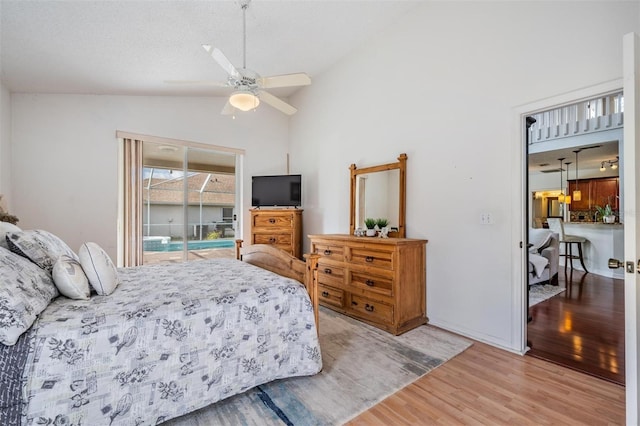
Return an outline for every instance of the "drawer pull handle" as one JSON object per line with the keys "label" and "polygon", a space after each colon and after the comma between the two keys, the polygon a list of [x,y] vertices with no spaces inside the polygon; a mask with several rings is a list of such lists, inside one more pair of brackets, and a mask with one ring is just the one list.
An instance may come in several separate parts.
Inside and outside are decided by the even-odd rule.
{"label": "drawer pull handle", "polygon": [[369,312],[373,312],[374,310],[374,306],[372,305],[366,304],[365,306],[365,310]]}
{"label": "drawer pull handle", "polygon": [[370,279],[367,279],[365,282],[366,285],[370,287],[373,287],[374,285],[374,281]]}
{"label": "drawer pull handle", "polygon": [[355,301],[353,301],[351,302],[352,306],[356,306],[359,304]]}
{"label": "drawer pull handle", "polygon": [[325,268],[324,271],[324,273],[329,274],[333,273],[331,272],[333,271],[329,268]]}
{"label": "drawer pull handle", "polygon": [[276,223],[276,219],[274,218],[269,218],[269,223],[274,224]]}
{"label": "drawer pull handle", "polygon": [[276,238],[274,237],[270,237],[269,240],[270,243],[274,243],[276,242]]}
{"label": "drawer pull handle", "polygon": [[370,263],[374,261],[374,257],[372,256],[367,256],[365,259],[366,262]]}
{"label": "drawer pull handle", "polygon": [[324,255],[331,255],[332,251],[331,253],[331,250],[327,249],[325,250],[324,251]]}
{"label": "drawer pull handle", "polygon": [[326,298],[327,297],[329,297],[329,293],[327,291],[323,291],[322,294],[322,296]]}

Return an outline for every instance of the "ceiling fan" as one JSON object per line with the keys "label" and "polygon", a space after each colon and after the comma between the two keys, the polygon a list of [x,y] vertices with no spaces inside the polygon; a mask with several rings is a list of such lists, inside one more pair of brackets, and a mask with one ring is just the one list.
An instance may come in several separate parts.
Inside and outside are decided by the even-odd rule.
{"label": "ceiling fan", "polygon": [[279,98],[266,91],[265,89],[286,87],[303,86],[311,84],[311,78],[305,73],[299,73],[262,77],[254,71],[246,68],[246,11],[251,0],[239,0],[243,13],[243,68],[236,68],[218,48],[206,44],[202,46],[226,72],[228,77],[226,82],[199,82],[185,81],[173,83],[204,83],[234,89],[223,109],[221,114],[233,114],[236,109],[247,111],[255,109],[262,101],[286,114],[291,115],[297,112],[296,108]]}

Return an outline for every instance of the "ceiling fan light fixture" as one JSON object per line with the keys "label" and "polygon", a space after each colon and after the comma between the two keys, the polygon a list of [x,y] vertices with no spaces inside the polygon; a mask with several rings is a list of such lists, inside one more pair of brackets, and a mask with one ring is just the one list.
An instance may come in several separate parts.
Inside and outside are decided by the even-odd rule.
{"label": "ceiling fan light fixture", "polygon": [[230,97],[229,102],[233,107],[245,112],[256,108],[259,106],[260,102],[259,98],[255,95],[249,91],[240,90],[233,93]]}

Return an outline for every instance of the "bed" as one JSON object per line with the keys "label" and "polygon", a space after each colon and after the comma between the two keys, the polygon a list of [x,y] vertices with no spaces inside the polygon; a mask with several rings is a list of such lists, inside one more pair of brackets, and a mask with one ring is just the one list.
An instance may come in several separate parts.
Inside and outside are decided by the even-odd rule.
{"label": "bed", "polygon": [[[252,246],[242,249],[240,240],[236,248],[237,257],[243,259],[216,259],[174,264],[152,265],[117,269],[119,284],[110,295],[93,295],[87,300],[75,300],[55,295],[30,327],[11,345],[0,344],[0,425],[141,425],[158,424],[276,379],[316,374],[323,367],[317,335],[316,257],[311,256],[303,262],[268,246]],[[0,261],[28,269],[24,259],[0,246]],[[6,310],[0,313],[0,323],[8,319]],[[14,285],[3,278],[2,286]],[[24,287],[24,279],[15,282]]]}

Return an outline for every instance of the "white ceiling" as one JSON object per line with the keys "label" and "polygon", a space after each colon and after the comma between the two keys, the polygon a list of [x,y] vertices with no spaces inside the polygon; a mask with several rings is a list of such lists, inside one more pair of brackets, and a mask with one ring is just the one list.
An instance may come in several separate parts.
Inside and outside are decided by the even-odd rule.
{"label": "white ceiling", "polygon": [[[229,92],[225,89],[203,86],[169,85],[166,80],[226,80],[226,74],[202,48],[201,44],[210,44],[219,48],[238,67],[242,67],[242,11],[238,0],[169,1],[75,0],[42,0],[38,1],[0,0],[1,22],[1,74],[4,85],[12,92],[86,94],[161,95],[223,95]],[[359,0],[335,1],[313,0],[298,1],[253,0],[247,12],[247,67],[264,76],[302,72],[308,73],[313,78],[419,5],[421,1],[377,0]],[[273,89],[273,94],[288,97],[297,89]]]}
{"label": "white ceiling", "polygon": [[[239,0],[99,0],[0,0],[0,76],[5,87],[12,92],[37,93],[147,95],[226,96],[229,89],[202,85],[184,85],[166,84],[167,80],[203,80],[226,81],[226,74],[203,48],[201,44],[210,44],[219,48],[238,67],[242,67],[242,12]],[[379,35],[427,0],[252,0],[247,11],[247,67],[264,76],[304,72],[314,78],[370,39]],[[570,148],[564,152],[550,152],[530,155],[530,173],[558,167],[558,157],[575,157]],[[617,156],[617,144],[604,145],[608,148],[588,150],[580,154],[583,167],[597,167],[600,161]],[[300,88],[283,88],[269,90],[279,97],[288,97]]]}
{"label": "white ceiling", "polygon": [[570,170],[573,174],[575,170],[576,162],[576,155],[574,151],[578,149],[582,150],[578,154],[578,161],[579,169],[595,169],[600,167],[602,161],[615,160],[619,153],[619,148],[618,141],[607,141],[609,142],[596,143],[578,147],[573,147],[530,154],[528,159],[529,163],[529,173],[540,172],[553,170],[557,171],[560,167],[560,163],[559,158],[565,158],[563,161],[563,170],[567,171],[565,163],[571,161]]}

